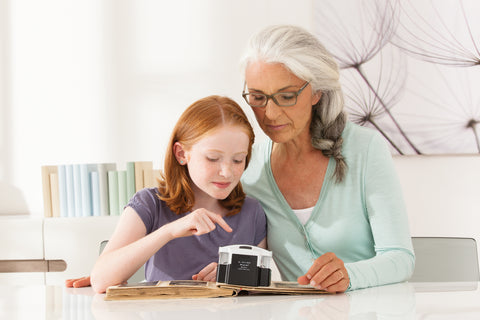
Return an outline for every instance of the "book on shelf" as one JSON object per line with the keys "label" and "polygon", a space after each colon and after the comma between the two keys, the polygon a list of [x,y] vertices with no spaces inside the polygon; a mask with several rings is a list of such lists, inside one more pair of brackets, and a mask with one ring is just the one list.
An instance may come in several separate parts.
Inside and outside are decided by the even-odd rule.
{"label": "book on shelf", "polygon": [[64,165],[59,165],[58,168],[58,175],[57,173],[58,181],[59,198],[60,212],[60,216],[63,217],[68,217],[68,202],[67,195],[66,174],[66,166]]}
{"label": "book on shelf", "polygon": [[151,168],[147,168],[145,169],[144,170],[144,188],[159,187],[160,170],[158,170]]}
{"label": "book on shelf", "polygon": [[134,195],[136,191],[135,180],[135,162],[130,161],[126,163],[126,177],[127,199],[129,200]]}
{"label": "book on shelf", "polygon": [[153,163],[150,161],[136,161],[135,163],[134,161],[135,182],[135,191],[137,192],[142,189],[146,187],[147,187],[146,181],[144,180],[150,181],[149,177],[148,176],[146,180],[145,178],[145,171],[150,172],[153,170]]}
{"label": "book on shelf", "polygon": [[50,173],[49,177],[50,179],[51,195],[52,213],[52,217],[60,217],[60,209],[61,211],[60,204],[59,186],[58,183],[58,173]]}
{"label": "book on shelf", "polygon": [[129,199],[127,199],[127,172],[123,170],[117,172],[118,176],[118,203],[119,215],[123,212],[123,208],[127,203]]}
{"label": "book on shelf", "polygon": [[41,167],[45,217],[76,217],[97,216],[118,215],[122,213],[125,206],[138,189],[158,186],[157,178],[160,174],[160,170],[153,170],[153,161],[132,161],[126,163],[126,169],[121,171],[116,163],[67,164],[55,165],[46,165]]}
{"label": "book on shelf", "polygon": [[146,282],[113,286],[108,287],[106,291],[105,300],[129,300],[152,299],[174,299],[197,298],[230,297],[242,294],[274,294],[279,295],[326,294],[326,290],[320,290],[308,285],[301,285],[296,282],[276,281],[272,281],[270,286],[260,286],[254,287],[228,284],[213,282],[193,280],[174,280],[170,281]]}
{"label": "book on shelf", "polygon": [[101,214],[100,194],[99,181],[99,176],[98,171],[92,171],[90,174],[90,182],[91,196],[91,200],[92,216],[100,216]]}
{"label": "book on shelf", "polygon": [[83,213],[82,204],[83,204],[82,195],[81,179],[80,164],[74,164],[73,167],[73,179],[74,201],[74,205],[75,211],[73,215],[75,217],[81,217]]}
{"label": "book on shelf", "polygon": [[108,191],[110,215],[119,215],[119,196],[118,175],[118,171],[108,171]]}
{"label": "book on shelf", "polygon": [[[41,166],[42,182],[43,193],[44,211],[44,215],[47,217],[52,217],[54,210],[52,206],[52,190],[50,174],[57,174],[58,170],[57,166]],[[58,192],[58,190],[53,190],[53,192]],[[58,175],[57,178],[58,180]]]}
{"label": "book on shelf", "polygon": [[99,180],[99,187],[100,209],[100,216],[106,216],[110,215],[110,211],[108,181],[108,171],[116,171],[118,166],[114,163],[97,163],[97,169]]}
{"label": "book on shelf", "polygon": [[73,165],[69,164],[71,165],[66,165],[66,190],[67,208],[68,210],[67,217],[74,217],[75,215],[75,203],[74,180],[73,169]]}

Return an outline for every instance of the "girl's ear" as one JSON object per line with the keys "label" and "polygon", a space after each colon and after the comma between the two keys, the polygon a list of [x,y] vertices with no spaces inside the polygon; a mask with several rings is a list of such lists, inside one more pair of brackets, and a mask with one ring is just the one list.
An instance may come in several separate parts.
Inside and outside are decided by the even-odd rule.
{"label": "girl's ear", "polygon": [[186,152],[182,144],[178,142],[176,142],[173,146],[173,150],[175,157],[177,160],[181,165],[185,165],[187,162],[186,156]]}

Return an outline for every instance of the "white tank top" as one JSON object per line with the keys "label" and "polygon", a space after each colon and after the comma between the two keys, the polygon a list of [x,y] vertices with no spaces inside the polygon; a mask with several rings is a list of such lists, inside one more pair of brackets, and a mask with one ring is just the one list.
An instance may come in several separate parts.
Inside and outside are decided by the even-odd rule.
{"label": "white tank top", "polygon": [[295,214],[299,220],[304,226],[306,222],[307,222],[311,215],[313,211],[314,207],[309,207],[311,208],[299,209],[292,209]]}

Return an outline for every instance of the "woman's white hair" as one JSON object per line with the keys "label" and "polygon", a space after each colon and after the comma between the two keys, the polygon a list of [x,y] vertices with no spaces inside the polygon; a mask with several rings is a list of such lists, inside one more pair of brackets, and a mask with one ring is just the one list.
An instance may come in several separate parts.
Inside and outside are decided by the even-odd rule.
{"label": "woman's white hair", "polygon": [[312,120],[310,128],[312,139],[312,145],[323,152],[323,154],[336,160],[335,176],[338,183],[343,180],[346,169],[346,164],[341,152],[343,141],[341,135],[345,127],[346,119],[343,94],[339,80],[340,75],[338,66],[334,59],[316,37],[301,27],[290,25],[278,25],[265,28],[253,36],[250,40],[241,63],[243,74],[251,62],[260,61],[268,63],[280,63],[298,77],[310,82],[313,92],[321,92],[321,99],[312,109]]}

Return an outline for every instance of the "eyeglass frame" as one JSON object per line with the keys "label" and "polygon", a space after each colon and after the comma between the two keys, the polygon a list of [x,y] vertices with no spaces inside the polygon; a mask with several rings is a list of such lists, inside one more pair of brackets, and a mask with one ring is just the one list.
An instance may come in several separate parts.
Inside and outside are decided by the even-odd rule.
{"label": "eyeglass frame", "polygon": [[[269,99],[271,99],[277,106],[282,107],[290,107],[296,105],[298,98],[298,97],[302,92],[308,85],[311,81],[307,81],[299,90],[295,92],[294,90],[293,92],[287,91],[283,92],[279,92],[269,95],[268,95],[264,93],[257,93],[245,92],[245,87],[246,83],[244,84],[244,88],[242,93],[242,97],[243,97],[247,104],[254,108],[260,108],[265,107],[268,103]],[[295,98],[295,102],[293,104],[287,105],[280,105],[275,98],[275,95],[283,94],[287,93],[294,94]],[[260,95],[266,97],[266,100],[264,105],[259,106],[251,105],[248,101],[246,96],[250,94],[255,94]]]}

